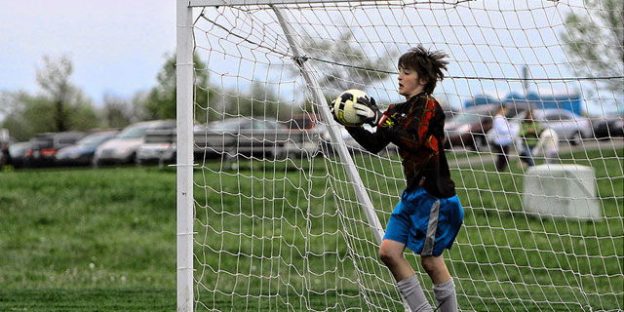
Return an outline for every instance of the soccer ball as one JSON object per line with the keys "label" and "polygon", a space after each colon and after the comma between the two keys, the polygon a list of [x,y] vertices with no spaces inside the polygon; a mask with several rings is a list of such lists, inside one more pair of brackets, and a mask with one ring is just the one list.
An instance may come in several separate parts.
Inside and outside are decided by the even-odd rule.
{"label": "soccer ball", "polygon": [[360,126],[365,122],[365,118],[357,114],[357,110],[353,105],[357,103],[365,104],[363,101],[369,102],[370,100],[367,94],[363,91],[355,89],[351,89],[343,92],[335,99],[331,105],[334,116],[339,123],[345,126]]}

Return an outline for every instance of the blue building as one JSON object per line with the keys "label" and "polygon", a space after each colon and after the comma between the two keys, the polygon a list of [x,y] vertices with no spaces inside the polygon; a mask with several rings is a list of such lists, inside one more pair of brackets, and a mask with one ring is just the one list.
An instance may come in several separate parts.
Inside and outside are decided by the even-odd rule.
{"label": "blue building", "polygon": [[551,96],[539,96],[537,93],[529,92],[526,96],[511,92],[502,100],[498,100],[492,97],[485,95],[477,95],[470,99],[464,102],[464,107],[469,107],[486,104],[503,104],[507,105],[522,104],[528,104],[537,109],[552,108],[556,108],[565,109],[580,115],[582,114],[582,101],[579,94],[575,94]]}

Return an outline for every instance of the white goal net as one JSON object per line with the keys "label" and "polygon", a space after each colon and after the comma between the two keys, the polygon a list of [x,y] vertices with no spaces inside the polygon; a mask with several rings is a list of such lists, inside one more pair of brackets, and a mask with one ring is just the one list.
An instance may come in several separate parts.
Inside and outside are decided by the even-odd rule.
{"label": "white goal net", "polygon": [[[178,262],[179,273],[192,268],[192,281],[178,278],[178,287],[191,289],[192,294],[178,292],[178,308],[200,311],[401,311],[405,309],[392,275],[378,258],[379,237],[406,184],[395,145],[375,155],[364,150],[328,116],[325,105],[346,88],[365,90],[382,107],[403,101],[397,91],[397,60],[400,55],[418,44],[448,53],[450,63],[447,75],[433,94],[445,106],[449,164],[465,213],[464,224],[453,247],[443,255],[455,282],[460,311],[621,311],[624,305],[624,140],[619,132],[622,126],[624,77],[622,5],[619,1],[561,1],[527,0],[505,1],[411,1],[330,2],[274,1],[272,5],[248,1],[190,1],[192,50],[178,49],[178,53],[194,53],[193,82],[186,80],[192,94],[192,148],[178,142],[178,168],[194,167],[186,187],[178,179],[178,194],[194,194],[189,202],[193,217],[177,231],[180,238],[192,237],[192,254],[187,265]],[[495,106],[510,106],[509,123],[519,134],[528,107],[543,128],[552,129],[558,137],[556,153],[546,147],[533,156],[532,168],[520,159],[524,144],[519,141],[510,149],[508,166],[498,171],[495,165],[497,154],[488,141]],[[430,302],[434,303],[431,283],[415,255],[408,251],[404,254],[413,265]],[[579,180],[568,165],[583,168],[588,180]],[[607,60],[613,65],[598,71],[593,66]],[[548,213],[553,202],[565,206],[556,213]],[[192,164],[179,159],[192,150]],[[599,25],[583,36],[586,23]],[[566,216],[566,204],[574,204],[576,209]],[[190,123],[182,118],[178,107],[178,125]],[[607,24],[608,18],[620,19],[620,23]],[[537,209],[529,209],[526,202],[537,203]],[[191,304],[180,308],[185,299]],[[595,51],[584,51],[589,44]]]}

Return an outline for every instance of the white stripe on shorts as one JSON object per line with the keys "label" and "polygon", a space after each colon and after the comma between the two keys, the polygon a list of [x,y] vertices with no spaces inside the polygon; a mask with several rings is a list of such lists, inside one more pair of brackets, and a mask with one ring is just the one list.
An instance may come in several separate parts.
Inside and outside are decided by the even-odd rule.
{"label": "white stripe on shorts", "polygon": [[431,209],[425,241],[421,255],[424,256],[428,256],[432,255],[433,250],[435,241],[435,236],[437,228],[438,222],[440,204],[440,200],[436,200],[433,204]]}

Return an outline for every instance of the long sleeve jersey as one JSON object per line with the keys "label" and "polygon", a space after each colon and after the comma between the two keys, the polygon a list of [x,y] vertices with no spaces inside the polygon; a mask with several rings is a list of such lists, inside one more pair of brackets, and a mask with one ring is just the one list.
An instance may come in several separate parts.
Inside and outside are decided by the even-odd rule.
{"label": "long sleeve jersey", "polygon": [[498,114],[493,118],[493,139],[492,137],[494,143],[500,145],[509,145],[513,143],[514,139],[511,127],[507,119],[504,115]]}
{"label": "long sleeve jersey", "polygon": [[372,133],[361,127],[346,127],[351,136],[363,147],[373,153],[378,153],[391,142],[398,146],[407,186],[410,189],[421,185],[432,195],[439,198],[447,198],[455,195],[455,185],[451,178],[448,164],[443,146],[444,142],[444,113],[438,102],[431,95],[421,94],[412,97],[405,102],[389,106],[378,126],[376,132]]}

